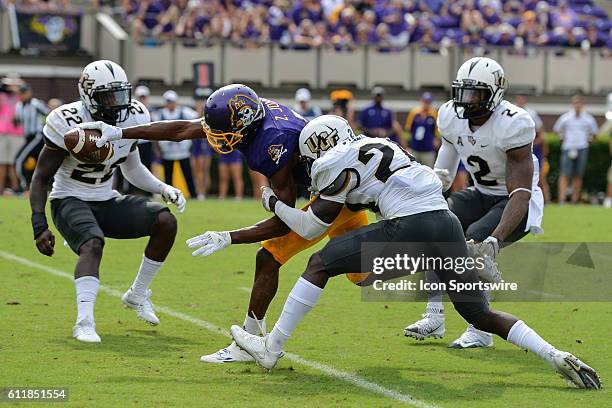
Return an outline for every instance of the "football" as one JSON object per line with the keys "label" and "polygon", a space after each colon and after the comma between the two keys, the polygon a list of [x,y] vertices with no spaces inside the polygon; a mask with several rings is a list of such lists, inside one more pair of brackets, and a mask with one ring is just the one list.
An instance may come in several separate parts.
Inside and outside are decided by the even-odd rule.
{"label": "football", "polygon": [[99,148],[96,145],[96,141],[101,135],[101,131],[94,129],[87,129],[75,128],[64,134],[64,142],[71,155],[81,162],[95,164],[101,163],[113,156],[113,148],[112,144],[108,142]]}

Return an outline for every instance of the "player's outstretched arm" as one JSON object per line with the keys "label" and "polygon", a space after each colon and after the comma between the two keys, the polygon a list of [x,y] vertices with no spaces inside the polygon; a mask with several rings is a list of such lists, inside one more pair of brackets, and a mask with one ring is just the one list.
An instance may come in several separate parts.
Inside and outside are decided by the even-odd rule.
{"label": "player's outstretched arm", "polygon": [[52,181],[53,177],[61,165],[67,154],[64,150],[49,147],[45,145],[39,156],[37,165],[33,175],[30,194],[30,202],[32,213],[32,224],[36,245],[40,253],[47,256],[52,256],[54,251],[55,239],[54,235],[49,229],[45,213],[48,191]]}
{"label": "player's outstretched arm", "polygon": [[153,175],[150,170],[143,165],[137,150],[133,150],[128,156],[126,161],[120,165],[123,174],[128,182],[140,189],[155,194],[160,194],[165,202],[175,204],[178,213],[182,213],[186,205],[186,201],[182,192],[176,188],[163,182]]}
{"label": "player's outstretched arm", "polygon": [[95,122],[80,124],[79,127],[85,129],[96,129],[102,131],[102,137],[95,142],[98,147],[103,146],[106,142],[123,139],[140,139],[158,141],[158,140],[179,141],[190,139],[204,138],[205,136],[200,119],[192,120],[180,120],[158,121],[136,126],[129,127],[124,129],[101,122]]}
{"label": "player's outstretched arm", "polygon": [[532,180],[534,170],[533,164],[531,144],[510,150],[507,152],[506,175],[506,184],[510,197],[502,215],[500,222],[491,235],[500,242],[504,241],[519,225],[528,211],[531,196]]}
{"label": "player's outstretched arm", "polygon": [[[271,218],[261,221],[254,225],[230,232],[231,238],[233,244],[253,243],[282,236],[290,232],[289,227],[276,216]],[[294,207],[296,199],[296,187],[292,173],[294,167],[297,161],[297,157],[296,156],[270,178],[270,183],[276,197],[288,206]]]}
{"label": "player's outstretched arm", "polygon": [[[239,244],[254,243],[286,235],[290,230],[279,218],[275,216],[251,226],[232,231],[209,231],[185,241],[189,248],[195,249],[192,255],[197,256],[208,256],[233,244]],[[296,187],[292,175],[292,171],[294,167],[296,158],[287,163],[284,167],[274,174],[270,180],[273,189],[278,198],[287,204],[293,206],[295,205],[296,195]]]}

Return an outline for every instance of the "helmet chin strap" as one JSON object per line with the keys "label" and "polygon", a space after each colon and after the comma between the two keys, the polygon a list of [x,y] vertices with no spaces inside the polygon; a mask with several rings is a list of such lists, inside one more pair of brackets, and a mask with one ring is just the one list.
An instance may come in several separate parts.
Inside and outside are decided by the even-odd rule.
{"label": "helmet chin strap", "polygon": [[116,114],[114,118],[110,118],[98,112],[96,113],[91,113],[92,118],[93,118],[98,121],[101,121],[109,125],[116,126],[117,120],[117,116]]}

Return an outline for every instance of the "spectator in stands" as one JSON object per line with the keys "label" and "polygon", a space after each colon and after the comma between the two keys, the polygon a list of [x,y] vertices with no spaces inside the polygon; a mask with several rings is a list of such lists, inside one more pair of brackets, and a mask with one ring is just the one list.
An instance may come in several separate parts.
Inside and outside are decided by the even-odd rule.
{"label": "spectator in stands", "polygon": [[380,52],[391,52],[396,50],[392,45],[392,39],[390,34],[388,25],[384,23],[379,23],[376,28],[376,37],[375,41],[377,45],[377,50]]}
{"label": "spectator in stands", "polygon": [[372,94],[373,100],[371,105],[366,106],[358,115],[358,123],[359,127],[366,136],[373,137],[388,138],[405,147],[405,141],[402,137],[402,130],[396,118],[395,112],[383,106],[384,96],[385,92],[383,87],[373,87]]}
{"label": "spectator in stands", "polygon": [[490,38],[488,42],[492,45],[508,47],[509,46],[515,46],[515,41],[514,30],[512,26],[508,24],[503,24],[499,26],[499,31]]}
{"label": "spectator in stands", "polygon": [[[209,189],[211,180],[210,173],[213,152],[206,139],[201,138],[193,140],[192,151],[192,169],[194,176],[197,195],[197,199],[201,201],[205,199]],[[206,100],[201,98],[195,101],[195,110],[199,118],[204,116],[205,104]]]}
{"label": "spectator in stands", "polygon": [[297,27],[293,26],[292,38],[293,48],[296,49],[310,49],[315,47],[319,47],[323,43],[324,39],[317,31],[312,21],[308,19],[304,19]]}
{"label": "spectator in stands", "polygon": [[535,11],[528,11],[523,14],[523,19],[517,28],[517,35],[521,37],[526,44],[531,45],[542,45],[542,35],[544,31],[544,28],[537,19]]}
{"label": "spectator in stands", "polygon": [[310,91],[306,88],[301,88],[296,91],[295,96],[295,104],[293,109],[299,114],[309,121],[323,114],[321,110],[318,106],[311,104],[311,95]]}
{"label": "spectator in stands", "polygon": [[593,116],[583,110],[583,105],[582,98],[576,95],[572,99],[573,109],[561,116],[554,125],[554,130],[559,136],[562,142],[560,164],[560,173],[558,189],[559,191],[559,204],[565,203],[568,185],[571,177],[572,185],[572,194],[571,201],[573,205],[579,202],[582,185],[582,178],[587,162],[589,145],[598,131],[597,124]]}
{"label": "spectator in stands", "polygon": [[606,40],[605,36],[601,35],[597,29],[594,25],[590,25],[587,29],[586,41],[588,41],[589,48],[594,47],[592,48],[597,48],[602,47],[606,45]]}
{"label": "spectator in stands", "polygon": [[309,20],[314,23],[324,20],[323,10],[321,5],[319,1],[313,0],[304,0],[302,1],[298,1],[294,7],[291,13],[294,23],[298,25],[305,20]]}
{"label": "spectator in stands", "polygon": [[275,42],[279,42],[284,45],[288,45],[291,40],[289,33],[289,28],[291,21],[288,15],[289,5],[288,0],[275,0],[272,5],[268,10],[267,21],[269,28],[269,36],[271,41]]}
{"label": "spectator in stands", "polygon": [[419,162],[433,168],[435,160],[435,151],[439,148],[440,142],[436,124],[437,118],[437,111],[432,106],[433,97],[431,93],[425,92],[421,97],[420,106],[412,109],[407,118],[405,125],[405,130],[409,133],[410,141],[409,146],[412,153]]}
{"label": "spectator in stands", "polygon": [[568,7],[566,0],[560,0],[557,7],[551,14],[551,22],[554,27],[559,27],[563,28],[568,31],[572,30],[576,25],[577,21],[577,17],[575,13],[572,9]]}
{"label": "spectator in stands", "polygon": [[349,52],[355,49],[353,38],[354,37],[350,34],[345,26],[340,26],[336,34],[332,35],[330,41],[335,51],[342,52]]}
{"label": "spectator in stands", "polygon": [[143,37],[155,37],[161,33],[160,19],[165,10],[164,5],[160,2],[152,0],[140,0],[137,11],[134,17],[132,24],[132,35],[134,39],[139,40]]}
{"label": "spectator in stands", "polygon": [[460,28],[464,31],[469,32],[473,32],[480,33],[485,27],[485,22],[482,15],[479,10],[475,8],[474,0],[468,0],[465,4],[463,12],[461,16]]}
{"label": "spectator in stands", "polygon": [[19,93],[20,101],[16,104],[15,116],[16,122],[22,126],[25,139],[25,143],[17,155],[15,162],[16,171],[19,179],[22,190],[26,191],[29,187],[38,156],[43,146],[43,138],[42,131],[44,119],[49,112],[46,104],[38,99],[33,97],[31,87],[27,84],[22,84],[19,89]]}
{"label": "spectator in stands", "polygon": [[[191,197],[197,197],[197,193],[195,187],[193,179],[190,160],[192,140],[185,140],[180,142],[159,141],[159,146],[161,159],[164,170],[165,180],[167,184],[173,185],[173,177],[174,163],[178,162],[186,182],[188,191]],[[186,106],[182,106],[178,105],[178,94],[172,90],[168,90],[162,95],[165,103],[164,107],[155,113],[155,120],[189,120],[198,118],[198,114],[192,109]]]}
{"label": "spectator in stands", "polygon": [[527,98],[523,95],[517,95],[515,102],[517,106],[526,110],[535,123],[536,135],[533,145],[533,153],[538,158],[539,168],[539,185],[542,190],[544,197],[546,203],[550,202],[550,190],[547,178],[549,167],[547,158],[548,156],[548,144],[545,137],[543,123],[538,113],[527,105]]}
{"label": "spectator in stands", "polygon": [[23,144],[23,130],[16,120],[15,115],[16,106],[19,100],[18,91],[19,87],[22,83],[21,79],[15,75],[10,75],[0,80],[0,194],[4,194],[6,178],[8,174],[11,190],[7,193],[13,193],[18,191],[19,185],[14,163],[17,155]]}

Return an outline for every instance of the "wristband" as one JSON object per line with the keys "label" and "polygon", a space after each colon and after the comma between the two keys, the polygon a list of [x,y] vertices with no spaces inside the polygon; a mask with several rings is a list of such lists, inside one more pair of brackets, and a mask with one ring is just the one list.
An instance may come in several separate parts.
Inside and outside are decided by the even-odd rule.
{"label": "wristband", "polygon": [[272,195],[269,199],[269,207],[272,212],[275,213],[275,209],[276,203],[280,200],[274,195]]}
{"label": "wristband", "polygon": [[33,229],[34,239],[37,239],[39,235],[48,229],[48,225],[46,217],[44,212],[39,212],[37,213],[32,213],[31,221]]}

